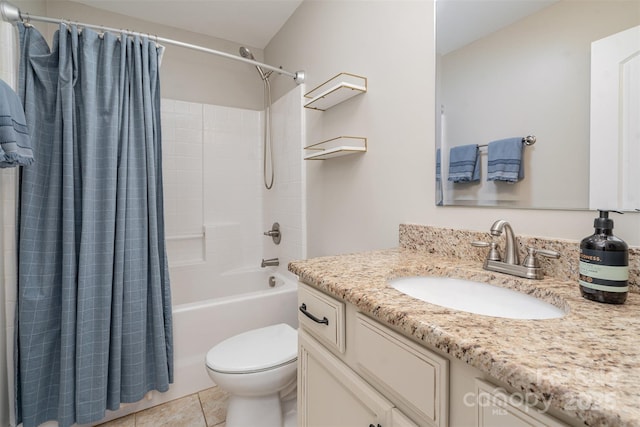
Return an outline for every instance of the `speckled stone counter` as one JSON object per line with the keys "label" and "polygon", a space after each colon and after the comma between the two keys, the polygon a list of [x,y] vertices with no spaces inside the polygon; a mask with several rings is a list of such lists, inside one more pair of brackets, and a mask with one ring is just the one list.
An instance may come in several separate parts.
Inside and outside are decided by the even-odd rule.
{"label": "speckled stone counter", "polygon": [[[355,306],[361,311],[382,322],[393,326],[415,340],[423,342],[473,366],[520,391],[533,394],[539,399],[591,426],[640,426],[640,293],[630,292],[626,304],[619,306],[596,303],[582,298],[576,281],[549,276],[543,280],[529,280],[483,270],[478,259],[466,260],[434,251],[408,248],[401,228],[401,241],[405,247],[380,251],[317,258],[289,263],[289,270],[299,276],[300,280]],[[490,283],[531,294],[564,309],[568,313],[563,318],[544,320],[514,320],[471,314],[426,303],[403,294],[387,285],[391,278],[414,275],[450,276]]]}

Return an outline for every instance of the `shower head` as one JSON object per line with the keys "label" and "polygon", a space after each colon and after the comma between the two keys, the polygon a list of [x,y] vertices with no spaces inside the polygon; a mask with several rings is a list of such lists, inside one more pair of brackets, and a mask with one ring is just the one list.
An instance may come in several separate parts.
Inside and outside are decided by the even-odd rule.
{"label": "shower head", "polygon": [[[251,51],[246,47],[243,46],[239,48],[239,52],[241,56],[241,57],[252,60],[256,60],[255,59]],[[268,78],[271,73],[272,72],[266,73],[258,66],[256,66],[256,68],[259,73],[262,80],[264,81]]]}
{"label": "shower head", "polygon": [[255,60],[254,56],[253,55],[249,49],[243,46],[239,48],[239,51],[240,55],[244,58]]}

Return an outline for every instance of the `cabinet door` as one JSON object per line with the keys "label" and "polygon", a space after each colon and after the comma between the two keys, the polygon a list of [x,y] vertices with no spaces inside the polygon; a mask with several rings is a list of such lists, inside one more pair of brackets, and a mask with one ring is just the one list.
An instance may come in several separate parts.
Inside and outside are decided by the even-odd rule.
{"label": "cabinet door", "polygon": [[476,378],[477,414],[477,427],[566,427],[566,424],[535,408],[527,405],[519,399],[517,395],[510,395],[506,393],[504,389],[497,388],[491,384]]}
{"label": "cabinet door", "polygon": [[367,427],[371,425],[385,427],[391,425],[391,410],[393,405],[360,378],[344,364],[304,332],[299,332],[298,382],[298,415],[299,427],[333,427],[358,426]]}
{"label": "cabinet door", "polygon": [[448,387],[449,375],[448,360],[414,343],[368,317],[358,313],[356,319],[355,342],[355,350],[357,354],[357,370],[363,377],[400,407],[405,407],[420,419],[420,423],[431,426],[444,427],[448,425]]}
{"label": "cabinet door", "polygon": [[391,426],[394,427],[419,427],[411,420],[399,410],[397,408],[393,408],[392,411],[392,416],[391,414],[392,419]]}

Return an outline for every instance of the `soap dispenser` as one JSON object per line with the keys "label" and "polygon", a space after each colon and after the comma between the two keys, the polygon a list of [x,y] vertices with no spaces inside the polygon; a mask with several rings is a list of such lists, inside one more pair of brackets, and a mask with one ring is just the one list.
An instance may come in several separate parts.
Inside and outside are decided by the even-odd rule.
{"label": "soap dispenser", "polygon": [[[626,301],[628,290],[628,247],[625,242],[613,235],[613,220],[609,218],[609,210],[599,210],[599,217],[594,220],[595,234],[583,239],[580,244],[579,275],[579,283],[582,297],[598,302],[614,304],[622,304]],[[623,212],[613,211],[619,213]]]}

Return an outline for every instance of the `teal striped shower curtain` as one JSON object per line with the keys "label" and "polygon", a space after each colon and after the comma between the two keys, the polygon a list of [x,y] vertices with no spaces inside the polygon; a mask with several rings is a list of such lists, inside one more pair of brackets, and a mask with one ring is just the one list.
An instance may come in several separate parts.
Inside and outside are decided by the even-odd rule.
{"label": "teal striped shower curtain", "polygon": [[16,414],[25,427],[36,426],[48,420],[57,420],[62,427],[77,423],[91,423],[103,419],[106,409],[117,409],[121,402],[135,402],[151,390],[166,391],[173,379],[171,304],[164,232],[161,161],[160,92],[157,45],[145,38],[96,32],[61,23],[51,50],[37,29],[19,24],[21,57],[19,89],[37,161],[22,171],[19,225],[19,270],[16,338]]}

